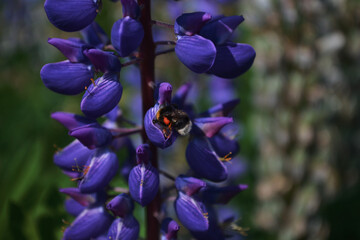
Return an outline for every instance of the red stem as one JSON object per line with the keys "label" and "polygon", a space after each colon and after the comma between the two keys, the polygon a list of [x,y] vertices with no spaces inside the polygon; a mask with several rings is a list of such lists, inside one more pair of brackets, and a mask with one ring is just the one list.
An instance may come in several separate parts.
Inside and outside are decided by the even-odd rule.
{"label": "red stem", "polygon": [[[155,86],[154,75],[155,49],[155,45],[153,39],[152,33],[151,14],[151,7],[150,0],[138,0],[138,3],[142,8],[140,20],[143,26],[144,30],[144,37],[142,42],[140,46],[139,57],[142,61],[140,63],[141,78],[142,98],[143,118],[149,108],[153,107],[154,103],[154,91],[153,87]],[[154,200],[147,206],[146,211],[146,240],[159,240],[160,225],[156,217],[159,213],[161,201],[159,190]],[[154,145],[150,144],[150,147],[152,152],[152,156],[151,162],[154,167],[158,169],[157,154],[157,149]],[[143,129],[142,134],[143,143],[149,142],[146,134]]]}

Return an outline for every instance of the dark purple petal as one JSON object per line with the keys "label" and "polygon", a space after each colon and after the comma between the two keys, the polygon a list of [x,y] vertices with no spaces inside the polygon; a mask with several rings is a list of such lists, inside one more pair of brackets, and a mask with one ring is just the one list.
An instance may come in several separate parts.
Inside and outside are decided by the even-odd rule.
{"label": "dark purple petal", "polygon": [[82,211],[86,209],[86,207],[85,207],[79,203],[75,200],[71,198],[69,198],[65,200],[65,210],[70,214],[75,217],[79,215]]}
{"label": "dark purple petal", "polygon": [[212,181],[218,182],[226,180],[227,176],[228,176],[227,172],[227,168],[225,166],[220,160],[216,154],[211,148],[210,145],[205,137],[194,137],[189,143],[186,150],[186,158],[189,165],[198,177],[206,178]]}
{"label": "dark purple petal", "polygon": [[215,60],[216,54],[216,49],[213,43],[209,40],[202,37],[198,35],[192,36],[182,36],[177,42],[175,48],[175,52],[181,62],[187,67],[191,70],[196,73],[203,73],[208,71],[213,65]]}
{"label": "dark purple petal", "polygon": [[177,105],[179,109],[182,109],[185,103],[185,101],[190,90],[192,86],[192,84],[190,83],[186,83],[179,87],[175,94],[172,100],[172,103]]}
{"label": "dark purple petal", "polygon": [[228,178],[229,182],[237,182],[237,178],[238,179],[244,175],[247,171],[248,168],[247,163],[244,159],[239,157],[236,157],[232,159],[230,163],[226,165],[228,170]]}
{"label": "dark purple petal", "polygon": [[118,74],[106,73],[95,82],[95,86],[92,84],[85,93],[81,102],[81,109],[83,113],[87,116],[91,118],[97,118],[107,113],[113,109],[119,102],[121,98],[123,89],[118,79]]}
{"label": "dark purple petal", "polygon": [[106,45],[110,43],[110,40],[107,35],[101,27],[95,21],[88,26],[82,30],[81,29],[81,34],[86,42],[87,43],[99,49],[101,49]]}
{"label": "dark purple petal", "polygon": [[79,215],[76,218],[66,230],[65,230],[63,239],[70,240],[86,240],[100,236],[104,232],[109,228],[113,219],[102,206],[86,209]]}
{"label": "dark purple petal", "polygon": [[120,72],[121,66],[121,64],[119,60],[113,53],[104,51],[97,49],[88,49],[90,50],[85,50],[84,53],[90,60],[94,66],[96,71],[107,72]]}
{"label": "dark purple petal", "polygon": [[130,215],[124,218],[119,218],[115,219],[109,229],[108,234],[108,239],[115,240],[138,240],[139,230],[140,229],[138,221],[131,215]]}
{"label": "dark purple petal", "polygon": [[130,214],[131,214],[134,209],[134,205],[132,200],[128,194],[122,193],[115,197],[107,204],[106,208],[111,211],[116,216],[123,218]]}
{"label": "dark purple petal", "polygon": [[134,0],[121,0],[123,13],[123,17],[127,17],[128,16],[134,19],[137,19],[140,15],[140,8],[136,1]]}
{"label": "dark purple petal", "polygon": [[221,128],[227,124],[232,123],[233,121],[233,119],[228,117],[210,117],[206,118],[197,118],[194,120],[194,124],[199,128],[200,128],[205,135],[210,138],[211,136],[212,138],[215,134],[219,132]]}
{"label": "dark purple petal", "polygon": [[177,238],[177,233],[180,229],[180,227],[177,222],[173,220],[170,218],[165,218],[162,222],[161,224],[162,240],[176,240]]}
{"label": "dark purple petal", "polygon": [[177,216],[180,221],[188,230],[193,231],[205,231],[209,228],[208,215],[205,206],[203,203],[179,191],[179,195],[174,203]]}
{"label": "dark purple petal", "polygon": [[208,23],[202,28],[199,34],[205,38],[209,39],[214,42],[215,45],[219,45],[223,44],[227,41],[228,41],[234,31],[240,23],[244,21],[244,18],[241,16],[231,16],[227,17],[223,17]]}
{"label": "dark purple petal", "polygon": [[62,30],[69,32],[78,31],[84,28],[93,22],[97,14],[98,10],[98,6],[97,1],[91,0],[76,0],[78,1],[70,0],[46,0],[44,5],[45,11],[49,20],[53,25]]}
{"label": "dark purple petal", "polygon": [[112,44],[121,57],[125,57],[128,56],[139,47],[141,43],[144,36],[144,31],[143,27],[140,22],[131,18],[127,16],[115,22],[112,28],[111,35],[111,40]]}
{"label": "dark purple petal", "polygon": [[93,149],[106,146],[110,144],[112,139],[112,135],[110,131],[96,123],[92,123],[94,124],[90,124],[79,127],[69,131],[69,135],[74,137],[78,139],[81,143],[90,149]]}
{"label": "dark purple petal", "polygon": [[81,41],[73,40],[69,39],[69,40],[57,38],[48,38],[48,43],[56,47],[59,51],[63,53],[64,56],[68,58],[70,62],[84,62],[88,61],[86,57],[84,56],[83,51],[83,50],[87,48],[91,48],[91,46],[86,45],[80,42]]}
{"label": "dark purple petal", "polygon": [[160,105],[169,104],[171,103],[171,100],[172,88],[171,84],[167,83],[168,82],[164,82],[160,84],[159,91],[159,97],[158,102]]}
{"label": "dark purple petal", "polygon": [[137,164],[148,164],[150,161],[150,157],[151,153],[150,148],[148,144],[142,144],[138,146],[136,150],[136,156]]}
{"label": "dark purple petal", "polygon": [[88,207],[96,202],[96,195],[94,194],[82,194],[78,188],[64,188],[59,190],[62,193],[66,194],[83,206],[86,207]]}
{"label": "dark purple petal", "polygon": [[220,132],[209,139],[210,142],[214,150],[218,156],[223,157],[231,157],[235,155],[239,152],[240,148],[240,146],[237,140],[235,139],[230,139]]}
{"label": "dark purple petal", "polygon": [[54,161],[55,165],[56,165],[64,170],[68,171],[72,171],[74,173],[81,173],[85,165],[89,158],[94,152],[93,150],[90,150],[77,140],[75,140],[63,149],[59,151],[54,154]]}
{"label": "dark purple petal", "polygon": [[205,23],[209,21],[212,17],[209,13],[201,12],[195,12],[191,13],[185,13],[178,17],[175,22],[174,29],[176,35],[186,35],[191,36],[198,33]]}
{"label": "dark purple petal", "polygon": [[159,185],[159,174],[156,168],[155,168],[150,164],[141,164],[136,166],[131,170],[128,181],[129,185],[129,190],[132,198],[137,202],[143,206],[148,205],[155,197],[158,191]]}
{"label": "dark purple petal", "polygon": [[100,191],[107,186],[114,176],[118,173],[119,163],[117,157],[115,153],[107,149],[98,149],[94,155],[88,162],[88,169],[84,177],[79,184],[79,188],[82,193],[92,193]]}
{"label": "dark purple petal", "polygon": [[113,122],[116,122],[121,115],[121,111],[119,107],[120,106],[115,106],[112,110],[105,115],[107,119]]}
{"label": "dark purple petal", "polygon": [[214,63],[208,73],[224,78],[234,78],[239,76],[247,71],[252,65],[254,61],[256,54],[255,50],[251,46],[247,44],[233,43],[225,45],[216,47],[216,58]]}
{"label": "dark purple petal", "polygon": [[97,123],[93,120],[73,113],[65,112],[55,112],[51,114],[51,118],[55,119],[69,130],[86,125],[93,123]]}
{"label": "dark purple petal", "polygon": [[176,178],[175,183],[177,190],[182,192],[189,196],[193,196],[192,195],[197,193],[198,191],[206,186],[206,183],[203,181],[199,179],[191,177],[187,177],[183,175],[181,175]]}
{"label": "dark purple petal", "polygon": [[157,103],[154,107],[149,109],[146,114],[144,120],[144,127],[147,135],[150,141],[155,145],[163,149],[170,146],[176,140],[177,134],[176,132],[172,131],[168,137],[165,137],[163,132],[162,131],[159,126],[156,125],[152,120],[156,119],[156,115],[159,109],[159,105]]}
{"label": "dark purple petal", "polygon": [[210,108],[205,112],[200,115],[202,116],[221,117],[228,116],[238,104],[240,101],[240,99],[235,99],[222,103],[218,104]]}
{"label": "dark purple petal", "polygon": [[226,204],[234,197],[239,193],[247,189],[249,185],[241,184],[238,185],[222,187],[208,186],[204,189],[201,192],[201,199],[203,199],[204,203],[209,204]]}
{"label": "dark purple petal", "polygon": [[40,73],[41,78],[45,86],[51,90],[58,93],[68,95],[75,95],[80,93],[84,91],[86,87],[90,85],[91,81],[90,79],[93,77],[93,71],[91,66],[80,63],[72,63],[68,61],[62,61],[64,62],[51,63],[44,65]]}

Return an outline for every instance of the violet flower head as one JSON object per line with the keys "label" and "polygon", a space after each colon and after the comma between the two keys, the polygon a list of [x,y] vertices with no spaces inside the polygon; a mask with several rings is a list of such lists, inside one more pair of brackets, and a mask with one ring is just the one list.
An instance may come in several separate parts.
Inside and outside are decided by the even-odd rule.
{"label": "violet flower head", "polygon": [[111,33],[111,40],[112,44],[120,56],[124,57],[128,56],[139,47],[141,43],[144,36],[144,30],[142,24],[138,20],[140,12],[140,8],[135,0],[121,0],[123,7],[123,13],[124,17],[115,22],[112,28]]}
{"label": "violet flower head", "polygon": [[211,14],[202,12],[195,12],[183,14],[176,19],[174,30],[178,40],[175,49],[176,54],[181,62],[191,70],[196,73],[208,73],[225,78],[234,78],[246,72],[251,66],[255,58],[255,51],[250,45],[230,42],[231,37],[233,32],[244,19],[242,16],[229,16],[231,17],[218,16],[211,19]]}
{"label": "violet flower head", "polygon": [[162,221],[161,226],[161,234],[162,232],[161,240],[176,240],[177,238],[177,233],[180,229],[180,227],[177,222],[170,218],[166,218]]}
{"label": "violet flower head", "polygon": [[44,65],[40,72],[40,76],[45,86],[51,90],[58,93],[68,95],[75,95],[84,91],[85,87],[89,86],[94,75],[94,71],[90,62],[83,52],[86,48],[90,48],[92,47],[76,39],[68,39],[68,40],[56,38],[49,38],[48,42],[62,52],[69,60],[55,63],[51,63]]}
{"label": "violet flower head", "polygon": [[101,1],[95,0],[79,0],[75,1],[71,0],[46,0],[44,5],[45,11],[49,20],[53,25],[62,30],[67,32],[71,32],[78,31],[84,28],[93,22],[99,10],[100,5]]}
{"label": "violet flower head", "polygon": [[144,127],[147,135],[149,139],[152,143],[158,147],[163,148],[169,147],[176,139],[177,133],[173,131],[166,131],[167,129],[163,128],[157,121],[159,114],[160,109],[165,106],[171,104],[171,100],[172,86],[168,83],[161,83],[159,89],[159,94],[158,101],[155,106],[149,109],[146,114],[144,120]]}
{"label": "violet flower head", "polygon": [[132,213],[134,209],[134,205],[132,200],[128,194],[122,193],[115,197],[107,204],[106,208],[111,211],[116,216],[124,218],[125,217]]}
{"label": "violet flower head", "polygon": [[[184,176],[178,176],[175,181],[178,192],[178,196],[174,204],[175,209],[177,216],[180,221],[188,230],[193,231],[205,231],[209,228],[208,213],[205,206],[203,202],[198,198],[197,193],[201,188],[205,186],[204,181],[201,185],[201,180],[193,178],[189,178]],[[204,186],[198,187],[203,184]],[[184,188],[186,192],[183,191]]]}
{"label": "violet flower head", "polygon": [[148,205],[155,197],[158,191],[159,185],[159,174],[158,170],[151,165],[150,160],[150,154],[151,154],[149,146],[147,144],[143,144],[138,147],[136,151],[137,157],[137,163],[138,165],[133,168],[130,173],[128,182],[129,184],[129,190],[132,198],[141,205],[144,206]]}

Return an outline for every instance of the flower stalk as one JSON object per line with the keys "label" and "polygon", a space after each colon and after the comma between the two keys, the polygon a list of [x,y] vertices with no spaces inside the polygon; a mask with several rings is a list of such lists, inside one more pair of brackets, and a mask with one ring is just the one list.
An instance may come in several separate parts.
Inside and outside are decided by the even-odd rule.
{"label": "flower stalk", "polygon": [[[142,60],[140,63],[141,80],[142,102],[142,106],[143,118],[148,110],[154,105],[154,91],[155,81],[154,76],[155,54],[155,45],[153,40],[152,31],[151,9],[151,5],[150,0],[139,0],[138,3],[142,7],[140,21],[143,26],[144,30],[144,37],[142,42],[140,46],[139,56]],[[160,225],[156,217],[160,209],[161,200],[160,196],[160,192],[158,192],[155,198],[146,208],[146,240],[158,240],[159,238]],[[158,169],[157,154],[157,150],[155,146],[150,143],[150,149],[152,154],[151,161],[152,166]],[[142,138],[144,143],[149,142],[146,134],[144,130],[142,132]]]}

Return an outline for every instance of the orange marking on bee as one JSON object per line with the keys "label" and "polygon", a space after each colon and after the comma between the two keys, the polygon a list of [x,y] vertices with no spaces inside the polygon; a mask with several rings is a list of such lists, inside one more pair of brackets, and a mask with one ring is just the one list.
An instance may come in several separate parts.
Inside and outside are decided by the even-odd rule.
{"label": "orange marking on bee", "polygon": [[170,124],[170,120],[166,117],[165,116],[163,120],[166,125],[169,125]]}

